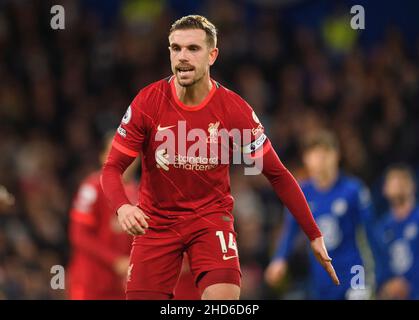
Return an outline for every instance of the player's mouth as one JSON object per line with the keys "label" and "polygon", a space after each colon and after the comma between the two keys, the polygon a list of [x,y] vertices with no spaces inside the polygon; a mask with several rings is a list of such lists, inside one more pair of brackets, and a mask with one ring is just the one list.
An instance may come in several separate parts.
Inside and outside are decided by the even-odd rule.
{"label": "player's mouth", "polygon": [[177,72],[180,77],[186,77],[191,75],[194,70],[194,67],[190,66],[181,66],[183,67],[178,67],[176,68]]}

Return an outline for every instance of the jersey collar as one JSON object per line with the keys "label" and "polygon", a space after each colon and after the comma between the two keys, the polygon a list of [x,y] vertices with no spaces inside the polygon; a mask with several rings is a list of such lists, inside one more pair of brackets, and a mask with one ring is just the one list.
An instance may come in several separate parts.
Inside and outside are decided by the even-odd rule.
{"label": "jersey collar", "polygon": [[178,97],[176,91],[176,89],[174,83],[174,76],[172,76],[169,80],[170,85],[173,98],[178,106],[182,109],[183,109],[187,111],[197,111],[205,107],[211,99],[215,93],[218,86],[216,82],[212,79],[209,80],[212,82],[212,87],[210,91],[206,97],[200,104],[192,106],[185,105]]}

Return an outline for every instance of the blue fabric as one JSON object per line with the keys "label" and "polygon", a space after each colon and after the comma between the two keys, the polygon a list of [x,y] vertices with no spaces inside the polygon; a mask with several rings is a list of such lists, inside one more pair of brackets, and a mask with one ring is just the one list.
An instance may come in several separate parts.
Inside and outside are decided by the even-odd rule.
{"label": "blue fabric", "polygon": [[[316,220],[323,234],[328,252],[332,259],[333,265],[341,282],[341,286],[335,286],[327,273],[317,261],[310,251],[310,277],[312,297],[316,299],[345,299],[345,294],[350,287],[350,281],[354,275],[351,271],[352,266],[363,264],[356,242],[356,232],[359,226],[364,226],[367,232],[368,238],[372,238],[373,212],[369,191],[358,179],[347,176],[341,173],[332,187],[328,190],[318,190],[311,180],[304,182],[301,186]],[[293,217],[287,211],[285,230],[279,241],[274,259],[288,259],[292,252],[295,241],[300,229]]]}

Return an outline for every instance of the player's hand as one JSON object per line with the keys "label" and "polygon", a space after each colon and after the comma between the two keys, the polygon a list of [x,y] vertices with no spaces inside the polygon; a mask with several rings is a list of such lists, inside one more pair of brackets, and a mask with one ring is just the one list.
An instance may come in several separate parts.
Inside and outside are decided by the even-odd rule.
{"label": "player's hand", "polygon": [[287,262],[283,259],[278,259],[272,261],[267,268],[265,272],[265,280],[269,285],[273,287],[282,281],[287,271],[288,266]]}
{"label": "player's hand", "polygon": [[129,265],[130,260],[129,256],[121,256],[114,261],[113,267],[116,274],[122,277],[126,277]]}
{"label": "player's hand", "polygon": [[313,252],[315,256],[318,261],[328,273],[331,278],[336,285],[340,285],[340,282],[335,271],[331,262],[332,260],[329,256],[327,252],[327,250],[325,246],[323,237],[319,237],[310,242],[310,244]]}
{"label": "player's hand", "polygon": [[134,236],[137,235],[144,235],[149,226],[148,225],[147,220],[150,219],[142,210],[135,206],[128,204],[124,204],[117,210],[118,218],[119,223],[122,229],[129,234]]}

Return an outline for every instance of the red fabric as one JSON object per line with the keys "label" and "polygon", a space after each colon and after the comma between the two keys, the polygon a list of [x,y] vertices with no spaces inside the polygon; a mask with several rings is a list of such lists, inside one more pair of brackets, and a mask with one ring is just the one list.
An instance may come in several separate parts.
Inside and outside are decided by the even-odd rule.
{"label": "red fabric", "polygon": [[184,217],[176,216],[161,217],[155,215],[149,222],[149,228],[145,235],[135,237],[130,262],[132,266],[127,284],[127,292],[136,291],[159,291],[171,296],[174,292],[181,271],[184,251],[186,251],[194,283],[207,271],[221,269],[232,269],[240,273],[240,268],[234,229],[234,220],[230,214],[217,212],[204,215],[188,215]]}
{"label": "red fabric", "polygon": [[181,273],[174,292],[174,300],[200,300],[201,296],[198,289],[196,287],[194,281],[194,279],[189,269],[187,272],[181,272]]}
{"label": "red fabric", "polygon": [[121,256],[121,253],[116,251],[115,249],[105,244],[97,237],[95,233],[91,232],[91,227],[75,222],[72,227],[71,230],[70,238],[73,248],[81,250],[93,258],[97,259],[101,261],[106,264],[112,265],[117,258]]}
{"label": "red fabric", "polygon": [[128,198],[123,187],[122,179],[122,175],[126,169],[135,159],[135,158],[127,155],[121,152],[117,148],[112,147],[109,153],[106,161],[103,167],[101,176],[100,181],[103,192],[107,199],[109,207],[113,213],[116,213],[119,208],[124,204],[129,204],[131,203]]}
{"label": "red fabric", "polygon": [[234,284],[240,287],[241,285],[241,274],[237,270],[231,269],[218,269],[216,270],[212,270],[204,274],[202,278],[198,283],[199,290],[202,294],[207,287],[215,284],[224,283]]}
{"label": "red fabric", "polygon": [[[121,173],[134,158],[133,155],[141,154],[142,160],[142,174],[139,195],[139,207],[150,214],[173,215],[192,215],[198,212],[205,212],[226,210],[231,212],[233,207],[233,199],[230,193],[229,163],[221,163],[220,151],[224,150],[228,155],[234,149],[232,143],[233,138],[238,136],[233,130],[241,132],[245,129],[248,135],[244,135],[239,147],[244,147],[263,135],[264,128],[250,106],[238,95],[214,82],[213,90],[201,109],[193,111],[179,106],[170,84],[167,80],[161,80],[141,90],[131,103],[115,135],[113,148],[103,169],[102,186],[114,210],[118,209],[121,205],[128,202],[121,189],[120,178]],[[191,155],[187,153],[196,143],[198,139],[186,141],[181,137],[183,128],[186,134],[192,129],[200,129],[207,139],[203,141],[206,155],[198,157],[195,152]],[[229,133],[228,138],[218,146],[217,155],[211,148],[213,135],[223,129]],[[172,163],[166,165],[156,160],[171,154]],[[174,139],[174,145],[162,145],[170,132]],[[180,147],[185,142],[185,148]]]}
{"label": "red fabric", "polygon": [[[232,220],[233,198],[230,192],[229,163],[221,163],[221,151],[227,151],[231,158],[233,151],[238,150],[255,159],[262,158],[264,163],[263,173],[268,177],[279,197],[294,215],[310,239],[320,235],[302,192],[295,180],[282,164],[264,134],[264,128],[250,106],[237,94],[215,83],[213,90],[200,108],[195,110],[180,107],[177,102],[176,94],[167,80],[161,80],[142,89],[131,103],[115,135],[113,147],[103,168],[101,181],[104,192],[114,213],[121,205],[129,202],[122,187],[121,175],[133,160],[135,155],[140,154],[142,159],[142,174],[137,205],[151,218],[146,235],[135,238],[131,258],[132,269],[131,280],[127,284],[127,291],[157,291],[172,294],[182,264],[182,252],[187,249],[194,278],[207,271],[223,268],[240,270],[238,258],[228,245],[228,252],[221,252],[219,239],[215,231],[223,231],[227,243],[230,232],[235,236]],[[205,135],[205,139],[185,139],[192,128]],[[206,155],[189,152],[198,143],[204,143],[202,150],[206,150]],[[218,132],[228,132],[228,140],[218,139]],[[182,226],[181,230],[167,227],[175,223]],[[168,143],[169,139],[174,139],[172,144]]]}
{"label": "red fabric", "polygon": [[174,300],[200,300],[201,296],[198,289],[195,285],[194,277],[193,277],[188,260],[186,252],[183,256],[183,260],[181,272],[174,291]]}
{"label": "red fabric", "polygon": [[[94,173],[83,181],[76,195],[70,212],[69,235],[71,255],[69,263],[69,299],[125,299],[124,286],[124,279],[113,271],[113,264],[118,257],[129,256],[132,242],[132,237],[123,232],[119,226],[117,218],[110,209],[100,186],[100,173]],[[132,183],[124,188],[130,197],[131,201],[135,201],[137,188],[136,184]]]}
{"label": "red fabric", "polygon": [[165,293],[158,292],[152,291],[133,291],[127,293],[126,298],[128,300],[170,300],[171,296]]}
{"label": "red fabric", "polygon": [[282,163],[274,149],[272,147],[263,157],[263,168],[262,172],[270,182],[279,198],[293,215],[304,232],[310,240],[314,240],[316,238],[321,236],[321,232],[314,219],[305,197],[300,187],[295,179]]}

